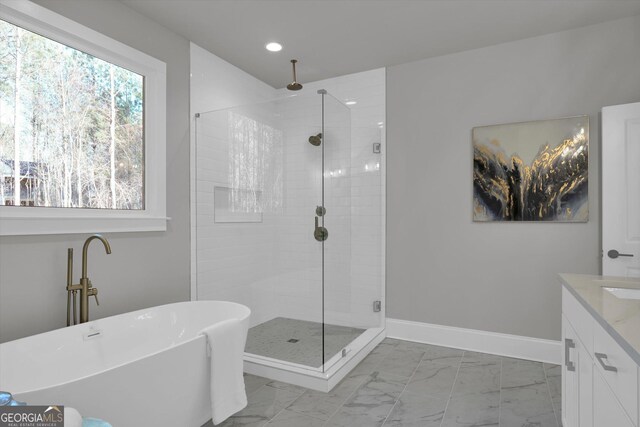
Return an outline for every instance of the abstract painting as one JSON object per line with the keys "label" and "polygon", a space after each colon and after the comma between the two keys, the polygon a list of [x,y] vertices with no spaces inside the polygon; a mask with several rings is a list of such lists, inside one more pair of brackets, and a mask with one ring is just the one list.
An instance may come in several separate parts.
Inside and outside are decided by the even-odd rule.
{"label": "abstract painting", "polygon": [[473,221],[535,221],[588,222],[588,166],[589,120],[588,115],[568,118],[478,127],[472,130],[473,151]]}

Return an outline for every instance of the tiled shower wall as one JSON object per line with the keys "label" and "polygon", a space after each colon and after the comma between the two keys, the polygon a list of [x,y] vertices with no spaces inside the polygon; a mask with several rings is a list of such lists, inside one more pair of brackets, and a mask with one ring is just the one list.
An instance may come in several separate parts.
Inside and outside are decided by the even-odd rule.
{"label": "tiled shower wall", "polygon": [[[329,239],[324,243],[325,313],[327,306],[327,288],[332,287],[344,292],[349,286],[350,264],[349,260],[350,250],[350,177],[347,171],[349,160],[349,111],[337,103],[326,107],[325,133],[321,146],[313,146],[308,142],[309,136],[321,133],[321,96],[315,93],[298,96],[282,103],[279,110],[283,123],[285,147],[284,178],[285,197],[284,216],[280,217],[279,238],[280,273],[272,287],[277,301],[276,311],[278,316],[321,322],[323,313],[322,286],[322,243],[315,240],[313,236],[316,207],[322,205],[322,186],[323,182],[322,155],[323,147],[325,152],[325,170],[336,170],[335,177],[324,177],[326,217],[324,226],[329,230]],[[324,218],[318,217],[321,225]]]}
{"label": "tiled shower wall", "polygon": [[[385,69],[377,69],[306,84],[302,90],[314,93],[320,89],[325,89],[342,102],[355,101],[356,103],[349,106],[351,113],[351,198],[350,281],[349,286],[332,288],[331,284],[325,289],[326,313],[326,321],[342,325],[366,328],[383,326],[384,317],[379,313],[374,313],[372,309],[373,301],[382,300],[384,314],[385,260],[384,254],[385,222],[385,160],[386,156],[385,121]],[[381,143],[381,154],[373,153],[373,143]],[[331,266],[327,264],[327,271],[331,271]],[[286,89],[279,92],[286,93]]]}
{"label": "tiled shower wall", "polygon": [[[197,121],[197,162],[198,226],[198,299],[225,299],[247,304],[252,310],[252,324],[258,324],[277,316],[321,322],[323,318],[322,267],[323,257],[322,244],[313,238],[316,207],[322,205],[323,166],[322,149],[325,155],[324,204],[327,210],[324,226],[330,230],[330,237],[324,244],[325,321],[342,324],[350,322],[351,192],[350,160],[351,153],[349,141],[351,134],[349,109],[329,96],[325,102],[325,123],[323,143],[320,147],[309,144],[308,138],[321,132],[322,96],[314,94],[246,107],[201,114]],[[230,148],[229,127],[230,113],[249,117],[280,131],[283,136],[283,148],[276,155],[281,156],[283,197],[279,209],[266,209],[259,222],[224,223],[215,217],[214,186],[229,187]]]}
{"label": "tiled shower wall", "polygon": [[204,113],[196,120],[196,151],[197,221],[197,299],[202,300],[215,299],[232,301],[247,305],[252,311],[252,323],[256,324],[273,318],[274,300],[267,278],[273,276],[277,260],[277,230],[279,223],[274,213],[263,213],[261,222],[215,222],[214,205],[214,186],[229,187],[229,110],[223,110],[218,112]]}
{"label": "tiled shower wall", "polygon": [[[324,88],[341,100],[356,98],[357,104],[351,107],[350,127],[347,114],[340,115],[338,104],[327,103],[327,126],[325,130],[325,172],[335,174],[325,179],[326,226],[329,230],[329,238],[325,243],[325,322],[363,327],[381,327],[382,316],[372,311],[373,300],[384,300],[384,204],[384,167],[381,154],[372,154],[372,142],[381,142],[384,150],[384,69],[304,85],[298,101],[252,106],[251,113],[270,118],[272,125],[284,131],[283,169],[284,201],[282,211],[263,213],[262,223],[215,223],[213,219],[213,185],[228,186],[228,140],[226,136],[225,113],[211,113],[198,119],[197,166],[197,228],[195,233],[197,265],[197,299],[228,299],[245,304],[252,309],[252,324],[258,324],[277,316],[318,321],[322,319],[321,246],[312,236],[315,205],[320,205],[320,148],[307,143],[309,135],[320,132],[320,99],[316,89]],[[351,146],[338,141],[351,139]]]}

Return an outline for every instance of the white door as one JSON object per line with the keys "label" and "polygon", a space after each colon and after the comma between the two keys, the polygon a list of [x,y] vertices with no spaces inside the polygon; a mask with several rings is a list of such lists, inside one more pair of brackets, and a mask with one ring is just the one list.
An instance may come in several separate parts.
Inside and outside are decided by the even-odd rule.
{"label": "white door", "polygon": [[640,103],[620,105],[602,108],[602,223],[603,275],[640,277]]}

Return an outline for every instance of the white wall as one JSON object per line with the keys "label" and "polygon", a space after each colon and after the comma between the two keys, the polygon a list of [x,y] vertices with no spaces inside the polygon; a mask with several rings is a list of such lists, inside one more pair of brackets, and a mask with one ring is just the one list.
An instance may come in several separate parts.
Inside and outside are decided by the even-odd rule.
{"label": "white wall", "polygon": [[[189,183],[189,153],[188,86],[189,42],[117,1],[81,2],[70,0],[35,0],[41,5],[159,59],[167,63],[167,215],[173,219],[168,223],[166,233],[119,233],[107,234],[114,252],[108,257],[98,245],[90,250],[89,272],[94,285],[100,289],[100,307],[91,302],[90,316],[95,319],[146,307],[189,299],[189,195],[187,190]],[[6,341],[66,326],[66,247],[76,248],[75,279],[79,277],[81,247],[86,235],[48,235],[42,236],[4,237],[0,238],[0,342]]]}
{"label": "white wall", "polygon": [[[600,110],[603,106],[640,101],[640,16],[392,67],[387,70],[388,136],[390,143],[388,159],[388,204],[387,289],[388,317],[550,339],[560,339],[561,294],[556,272],[598,273],[600,264],[600,173]],[[589,223],[472,223],[472,166],[471,129],[475,126],[573,116],[589,113],[591,123],[589,197]]]}

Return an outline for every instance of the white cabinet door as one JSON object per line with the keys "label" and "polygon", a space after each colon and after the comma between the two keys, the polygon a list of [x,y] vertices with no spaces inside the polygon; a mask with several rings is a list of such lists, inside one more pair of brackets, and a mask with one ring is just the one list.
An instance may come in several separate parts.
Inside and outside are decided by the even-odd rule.
{"label": "white cabinet door", "polygon": [[602,223],[603,275],[640,277],[640,103],[622,105],[602,108]]}
{"label": "white cabinet door", "polygon": [[593,427],[593,377],[594,365],[589,353],[579,339],[576,345],[576,353],[577,363],[576,370],[578,378],[578,423],[579,427]]}
{"label": "white cabinet door", "polygon": [[579,427],[579,402],[578,363],[578,353],[576,350],[579,340],[565,316],[563,315],[562,321],[564,353],[564,361],[562,371],[562,414],[564,427]]}
{"label": "white cabinet door", "polygon": [[619,403],[615,396],[598,371],[594,371],[593,376],[593,411],[594,427],[635,427]]}

